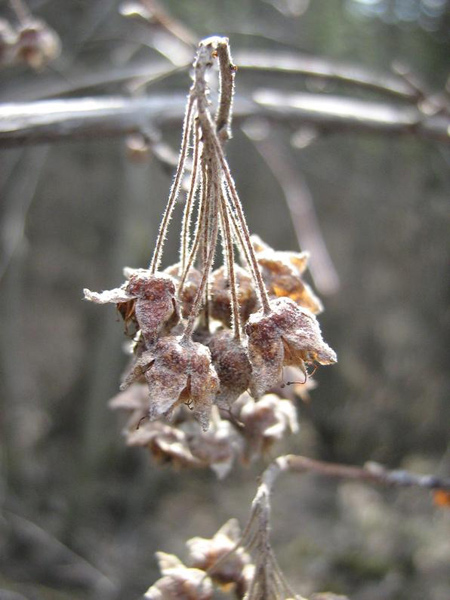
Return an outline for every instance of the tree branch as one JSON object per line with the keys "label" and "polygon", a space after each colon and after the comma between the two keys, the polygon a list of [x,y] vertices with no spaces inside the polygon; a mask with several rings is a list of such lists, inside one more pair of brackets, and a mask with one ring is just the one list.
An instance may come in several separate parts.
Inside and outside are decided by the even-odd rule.
{"label": "tree branch", "polygon": [[[131,99],[123,97],[106,96],[77,99],[48,100],[28,103],[0,104],[0,148],[81,139],[94,139],[123,136],[148,129],[149,124],[160,126],[181,121],[184,113],[185,96],[172,94]],[[306,93],[288,94],[272,90],[258,90],[251,97],[238,95],[234,103],[234,116],[237,121],[252,116],[262,116],[275,121],[285,121],[294,124],[312,123],[327,132],[348,131],[367,133],[416,136],[450,144],[450,117],[443,114],[426,115],[415,107],[365,101],[336,96],[315,95]]]}

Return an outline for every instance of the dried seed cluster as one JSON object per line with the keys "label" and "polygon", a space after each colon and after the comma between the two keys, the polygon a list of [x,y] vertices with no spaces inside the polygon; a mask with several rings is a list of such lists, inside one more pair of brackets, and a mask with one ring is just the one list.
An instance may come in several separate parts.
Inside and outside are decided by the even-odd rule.
{"label": "dried seed cluster", "polygon": [[158,552],[157,557],[162,577],[153,584],[146,593],[144,597],[150,600],[186,600],[190,599],[207,600],[214,598],[214,588],[228,592],[232,592],[235,598],[242,599],[248,591],[256,569],[251,562],[251,556],[241,548],[237,548],[241,535],[239,525],[235,519],[231,519],[210,539],[197,537],[187,541],[188,554],[187,567],[176,556]]}
{"label": "dried seed cluster", "polygon": [[[85,298],[96,303],[114,303],[124,320],[126,333],[132,338],[134,360],[121,385],[122,393],[112,402],[116,406],[131,409],[134,428],[145,415],[150,420],[138,431],[129,430],[128,443],[148,446],[156,457],[170,462],[195,466],[206,463],[222,472],[232,463],[238,449],[247,446],[239,453],[247,460],[264,450],[284,431],[296,431],[296,421],[288,402],[265,394],[280,384],[284,366],[300,368],[306,381],[308,365],[334,363],[337,354],[323,341],[316,315],[322,310],[321,303],[301,277],[307,265],[308,254],[274,251],[256,236],[251,237],[223,149],[229,133],[235,67],[231,62],[227,39],[211,37],[200,44],[194,67],[193,83],[188,97],[179,162],[149,269],[125,269],[126,281],[118,289],[97,293],[85,289]],[[168,225],[178,197],[187,159],[192,147],[192,167],[189,190],[184,203],[179,263],[161,271],[160,264]],[[218,109],[215,119],[211,115],[205,74],[215,58],[219,59],[221,89]],[[177,419],[182,405],[188,406],[203,431],[197,430],[183,417],[181,427],[152,422],[161,417]],[[215,252],[220,237],[224,265],[215,266]],[[228,421],[210,417],[215,406],[228,416]]]}

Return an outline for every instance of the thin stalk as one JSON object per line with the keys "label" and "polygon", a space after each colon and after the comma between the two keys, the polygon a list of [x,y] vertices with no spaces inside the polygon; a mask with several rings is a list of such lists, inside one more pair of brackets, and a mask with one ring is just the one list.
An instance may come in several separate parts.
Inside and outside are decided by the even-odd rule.
{"label": "thin stalk", "polygon": [[234,250],[226,199],[220,189],[220,200],[219,205],[222,228],[223,244],[223,249],[227,265],[227,272],[230,289],[232,322],[231,323],[234,337],[237,341],[241,341],[241,322],[239,310],[238,289],[238,285],[236,279],[234,260]]}
{"label": "thin stalk", "polygon": [[189,138],[192,126],[192,120],[194,100],[190,95],[188,102],[187,108],[183,125],[183,130],[181,147],[178,164],[174,180],[172,185],[167,204],[160,227],[153,256],[149,267],[151,274],[154,274],[158,269],[161,258],[163,247],[167,232],[168,225],[178,196],[184,171],[189,145]]}
{"label": "thin stalk", "polygon": [[[188,320],[183,336],[185,340],[190,338],[194,329],[196,319],[201,309],[204,299],[204,295],[210,272],[214,261],[214,257],[218,234],[218,226],[219,220],[215,217],[211,226],[208,247],[208,252],[203,269],[202,277]],[[218,193],[217,170],[213,170],[217,172],[211,173],[212,184],[211,188],[214,193],[208,196],[209,210],[210,215],[215,215],[217,210]]]}
{"label": "thin stalk", "polygon": [[198,188],[198,172],[200,161],[200,135],[198,123],[195,128],[194,139],[194,146],[193,165],[190,184],[189,193],[186,201],[182,224],[181,249],[181,255],[180,259],[181,263],[181,272],[184,272],[186,264],[189,241],[189,230],[196,192]]}
{"label": "thin stalk", "polygon": [[238,195],[235,184],[221,146],[215,135],[213,139],[216,152],[222,168],[226,183],[230,193],[228,197],[232,202],[232,208],[235,211],[240,230],[241,230],[244,244],[247,248],[251,266],[256,285],[258,290],[264,313],[266,315],[271,313],[269,298],[256,258],[251,242],[250,235],[243,211],[241,202]]}
{"label": "thin stalk", "polygon": [[[245,244],[243,234],[239,225],[239,223],[235,213],[232,209],[231,203],[229,200],[227,203],[227,209],[233,229],[235,237],[238,243],[238,245],[243,254],[248,267],[254,279],[257,277],[254,275],[253,266],[249,254],[248,250]],[[227,197],[228,193],[228,188],[223,184],[222,188],[224,196]]]}
{"label": "thin stalk", "polygon": [[201,192],[195,232],[194,233],[194,237],[185,268],[181,274],[178,294],[180,297],[189,271],[193,265],[199,249],[201,239],[204,234],[205,226],[205,219],[208,201],[207,200],[207,192],[208,180],[206,170],[202,165],[202,171]]}

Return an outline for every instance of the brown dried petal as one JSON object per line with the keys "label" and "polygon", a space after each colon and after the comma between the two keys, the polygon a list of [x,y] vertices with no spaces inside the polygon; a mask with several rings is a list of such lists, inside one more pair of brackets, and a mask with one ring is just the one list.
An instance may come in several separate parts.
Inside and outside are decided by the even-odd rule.
{"label": "brown dried petal", "polygon": [[247,390],[251,382],[252,368],[248,357],[247,352],[240,342],[235,339],[231,331],[227,330],[217,331],[210,337],[207,344],[211,352],[212,361],[218,375],[220,382],[220,391],[216,398],[216,403],[219,407],[228,408],[241,394]]}
{"label": "brown dried petal", "polygon": [[257,235],[253,234],[251,238],[252,245],[257,255],[257,260],[261,254],[267,257],[271,256],[274,261],[279,261],[285,264],[290,264],[299,276],[306,270],[309,259],[309,252],[275,251]]}
{"label": "brown dried petal", "polygon": [[148,600],[211,600],[213,597],[213,586],[210,578],[201,570],[184,566],[175,556],[166,554],[158,551],[156,554],[163,576],[145,593],[144,597]]}
{"label": "brown dried petal", "polygon": [[281,378],[283,366],[288,365],[296,366],[306,373],[305,363],[311,363],[315,361],[321,364],[331,364],[337,361],[336,353],[323,341],[318,321],[314,315],[296,304],[290,298],[280,298],[270,301],[271,312],[267,316],[261,311],[251,316],[246,326],[246,331],[248,338],[249,357],[253,370],[251,390],[252,395],[257,398],[266,391],[276,386]]}
{"label": "brown dried petal", "polygon": [[[195,268],[191,267],[185,280],[181,294],[179,294],[178,298],[181,304],[181,310],[183,318],[187,318],[192,310],[193,302],[194,302],[201,279],[201,273]],[[180,264],[175,264],[165,269],[165,272],[174,278],[178,283],[180,280],[179,274],[180,268]]]}
{"label": "brown dried petal", "polygon": [[[213,272],[211,276],[210,295],[210,314],[213,318],[218,320],[227,327],[231,327],[231,296],[227,272],[224,266],[223,266]],[[258,299],[253,284],[253,280],[246,270],[235,264],[236,279],[238,284],[238,294],[239,310],[242,322],[245,322],[252,313],[257,309],[258,303]]]}
{"label": "brown dried petal", "polygon": [[213,580],[222,585],[226,585],[232,583],[238,583],[242,578],[244,568],[250,561],[249,555],[239,549],[228,557],[215,568],[214,565],[223,557],[235,548],[241,536],[239,525],[236,519],[231,519],[225,523],[211,539],[196,537],[187,541],[190,558],[190,564],[195,567],[204,571],[211,569],[210,575]]}

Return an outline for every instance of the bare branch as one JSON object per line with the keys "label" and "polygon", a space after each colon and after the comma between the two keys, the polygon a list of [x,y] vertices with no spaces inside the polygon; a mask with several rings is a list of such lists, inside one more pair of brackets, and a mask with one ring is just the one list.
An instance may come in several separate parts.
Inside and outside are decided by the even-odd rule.
{"label": "bare branch", "polygon": [[404,470],[388,470],[376,463],[369,463],[363,467],[351,466],[335,463],[330,463],[309,458],[303,456],[287,455],[277,458],[266,470],[262,476],[262,483],[269,494],[280,473],[288,471],[299,473],[312,472],[329,477],[358,480],[388,487],[417,487],[430,490],[450,491],[450,478],[442,478],[432,475],[417,475]]}
{"label": "bare branch", "polygon": [[238,51],[234,52],[239,69],[252,71],[252,70],[270,73],[300,75],[325,81],[340,83],[352,87],[362,88],[389,96],[416,101],[420,98],[417,88],[400,75],[386,74],[368,71],[355,65],[342,64],[318,57],[304,55],[292,52],[272,52],[254,50],[250,51]]}
{"label": "bare branch", "polygon": [[[10,147],[68,140],[119,137],[144,130],[151,124],[161,125],[175,122],[180,123],[184,114],[185,96],[172,94],[133,99],[107,96],[78,99],[64,99],[0,105],[0,147]],[[239,95],[234,100],[234,119],[239,120],[252,116],[263,116],[271,120],[297,124],[313,123],[326,132],[344,131],[396,135],[407,135],[450,143],[450,117],[444,114],[426,115],[414,106],[400,106],[339,97],[308,94],[286,94],[271,90],[259,90],[251,97]]]}

